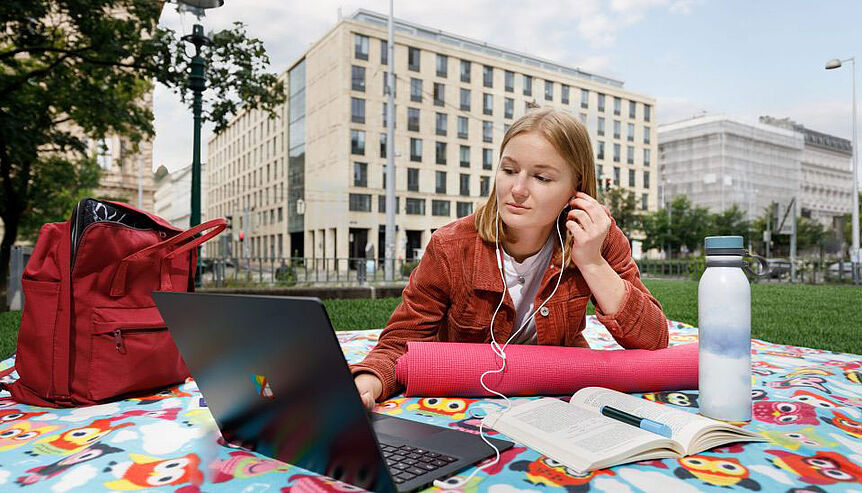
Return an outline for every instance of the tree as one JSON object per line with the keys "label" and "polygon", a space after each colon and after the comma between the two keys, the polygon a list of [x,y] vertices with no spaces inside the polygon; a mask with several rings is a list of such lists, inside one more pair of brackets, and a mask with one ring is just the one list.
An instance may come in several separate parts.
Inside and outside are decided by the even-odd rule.
{"label": "tree", "polygon": [[671,256],[675,250],[680,250],[684,246],[690,253],[702,247],[703,239],[712,229],[712,218],[707,208],[700,206],[692,207],[691,203],[685,195],[677,195],[670,204],[670,209],[660,209],[652,213],[642,216],[642,228],[646,236],[644,247],[646,249],[667,247]]}
{"label": "tree", "polygon": [[712,214],[711,222],[711,226],[708,231],[708,236],[723,236],[736,235],[745,237],[749,235],[749,230],[750,224],[745,218],[745,212],[739,208],[734,202],[730,208],[718,213]]}
{"label": "tree", "polygon": [[637,207],[637,200],[635,194],[629,190],[619,187],[609,187],[599,193],[601,201],[610,211],[617,225],[628,238],[630,238],[630,232],[635,229],[639,228],[640,217],[636,211]]}
{"label": "tree", "polygon": [[[98,140],[111,133],[123,136],[134,145],[154,135],[152,109],[140,103],[156,81],[176,92],[189,105],[191,92],[186,84],[191,58],[173,30],[156,27],[163,3],[150,0],[6,0],[0,4],[0,177],[0,214],[5,226],[0,251],[0,288],[5,286],[11,247],[21,231],[30,234],[38,221],[62,219],[65,215],[52,216],[33,214],[33,220],[21,221],[43,207],[37,204],[57,185],[44,174],[52,163],[69,171],[70,163],[79,162],[77,190],[86,189],[87,166],[80,160],[88,158],[87,136]],[[222,131],[240,106],[259,108],[274,116],[274,109],[285,100],[284,87],[274,74],[264,72],[269,61],[261,41],[247,36],[244,25],[236,22],[232,28],[210,35],[212,43],[204,53],[209,69],[207,73],[209,90],[215,97],[208,97],[202,119],[213,122],[216,132]],[[56,196],[46,213],[70,208],[78,196],[70,191]]]}

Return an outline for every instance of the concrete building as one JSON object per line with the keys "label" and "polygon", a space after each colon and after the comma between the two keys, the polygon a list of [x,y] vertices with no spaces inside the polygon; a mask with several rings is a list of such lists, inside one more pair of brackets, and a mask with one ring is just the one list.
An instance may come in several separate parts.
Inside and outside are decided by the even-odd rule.
{"label": "concrete building", "polygon": [[759,122],[793,130],[804,135],[804,145],[801,161],[801,174],[799,188],[800,215],[816,220],[828,228],[840,228],[843,214],[850,214],[852,207],[852,146],[849,140],[812,130],[788,118],[778,119],[762,115]]}
{"label": "concrete building", "polygon": [[850,168],[852,150],[848,140],[814,131],[788,119],[777,119],[766,116],[760,118],[758,123],[750,124],[722,116],[702,116],[658,127],[660,181],[665,201],[670,202],[675,195],[684,194],[695,204],[705,206],[715,211],[725,210],[735,203],[747,212],[749,221],[761,216],[772,201],[786,207],[794,196],[798,198],[797,214],[817,220],[829,229],[839,224],[841,215],[850,212],[852,179]]}
{"label": "concrete building", "polygon": [[736,204],[748,213],[747,220],[755,219],[772,202],[785,204],[798,193],[801,176],[804,137],[800,132],[761,123],[749,124],[724,116],[702,116],[658,127],[660,183],[664,202],[670,203],[676,195],[685,194],[694,205],[704,206],[715,212],[722,211]]}
{"label": "concrete building", "polygon": [[[170,172],[162,165],[156,172],[154,178],[156,189],[154,195],[154,210],[155,214],[167,220],[175,226],[185,229],[190,227],[191,195],[191,164],[183,168]],[[206,220],[206,194],[202,194],[201,200],[202,222]],[[206,165],[202,163],[202,170],[206,170]]]}
{"label": "concrete building", "polygon": [[[224,132],[209,139],[206,186],[209,217],[233,215],[234,228],[246,232],[252,257],[348,258],[372,254],[382,259],[385,218],[385,140],[386,136],[384,75],[387,71],[386,16],[361,9],[338,23],[281,75],[287,86],[288,100],[275,119],[254,110],[239,113]],[[500,143],[506,128],[532,105],[569,110],[587,123],[596,153],[597,173],[635,192],[643,209],[657,207],[655,99],[624,89],[623,82],[401,20],[395,24],[396,110],[395,147],[397,206],[396,256],[409,260],[422,251],[435,229],[457,218],[469,215],[490,193]]]}

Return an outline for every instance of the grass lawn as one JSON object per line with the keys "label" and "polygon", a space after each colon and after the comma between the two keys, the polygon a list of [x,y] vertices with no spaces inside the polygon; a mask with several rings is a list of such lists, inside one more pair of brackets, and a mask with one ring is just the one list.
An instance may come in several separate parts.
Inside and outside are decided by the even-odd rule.
{"label": "grass lawn", "polygon": [[[827,286],[754,284],[752,288],[752,337],[770,342],[862,354],[862,290],[846,285]],[[382,328],[401,298],[386,298],[377,300],[359,299],[324,300],[326,307],[336,330]],[[645,284],[662,304],[669,318],[697,326],[697,281],[645,280]],[[5,358],[14,351],[21,312],[0,313],[0,357]]]}

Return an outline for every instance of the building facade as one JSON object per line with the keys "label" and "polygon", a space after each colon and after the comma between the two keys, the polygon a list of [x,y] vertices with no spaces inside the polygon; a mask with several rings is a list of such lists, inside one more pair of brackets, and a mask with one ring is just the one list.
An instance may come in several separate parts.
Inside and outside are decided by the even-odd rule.
{"label": "building facade", "polygon": [[[386,16],[363,10],[341,20],[281,76],[287,87],[287,101],[275,119],[257,111],[241,112],[224,132],[209,139],[207,181],[208,217],[233,216],[233,225],[247,232],[245,241],[252,257],[352,258],[370,256],[382,258],[385,217],[385,142],[387,129],[384,84],[388,61]],[[409,260],[420,254],[436,228],[470,213],[489,196],[503,134],[512,122],[534,106],[563,109],[586,121],[595,151],[597,174],[635,193],[643,210],[657,206],[655,99],[623,89],[622,82],[403,21],[395,21],[395,90],[396,256]]]}
{"label": "building facade", "polygon": [[[154,179],[156,189],[154,193],[154,209],[155,214],[165,219],[175,226],[185,229],[190,228],[191,196],[191,165],[182,168],[169,173],[163,165],[155,172]],[[206,194],[202,194],[201,200],[202,222],[206,221]],[[205,176],[206,165],[202,163],[202,176]]]}
{"label": "building facade", "polygon": [[801,160],[801,172],[799,188],[800,216],[812,218],[828,228],[841,229],[842,215],[851,213],[852,207],[852,146],[849,140],[812,130],[787,118],[779,119],[762,115],[759,122],[793,130],[804,135],[804,145]]}
{"label": "building facade", "polygon": [[760,123],[750,124],[723,116],[704,116],[659,126],[658,130],[659,148],[659,163],[663,205],[672,201],[675,196],[685,194],[693,204],[707,207],[714,212],[723,211],[735,204],[747,213],[747,219],[752,220],[762,215],[764,209],[774,202],[787,205],[790,199],[798,194],[804,145],[804,136],[796,131]]}

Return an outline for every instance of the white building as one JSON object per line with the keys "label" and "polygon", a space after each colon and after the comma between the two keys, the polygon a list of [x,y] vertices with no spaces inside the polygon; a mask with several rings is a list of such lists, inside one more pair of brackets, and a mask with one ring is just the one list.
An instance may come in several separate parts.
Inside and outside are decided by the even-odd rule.
{"label": "white building", "polygon": [[[191,200],[191,165],[182,168],[169,173],[163,165],[156,171],[155,176],[156,189],[154,210],[155,214],[165,219],[175,226],[185,229],[189,228],[190,222]],[[202,193],[201,200],[202,222],[206,220],[206,194]],[[205,168],[202,164],[202,176]]]}
{"label": "white building", "polygon": [[659,199],[669,204],[676,195],[685,194],[694,205],[704,206],[715,212],[723,211],[735,204],[748,213],[747,219],[752,220],[762,215],[764,209],[772,203],[787,204],[791,198],[799,194],[804,144],[804,135],[796,131],[760,123],[749,124],[724,116],[702,116],[658,126],[660,185],[663,191]]}

